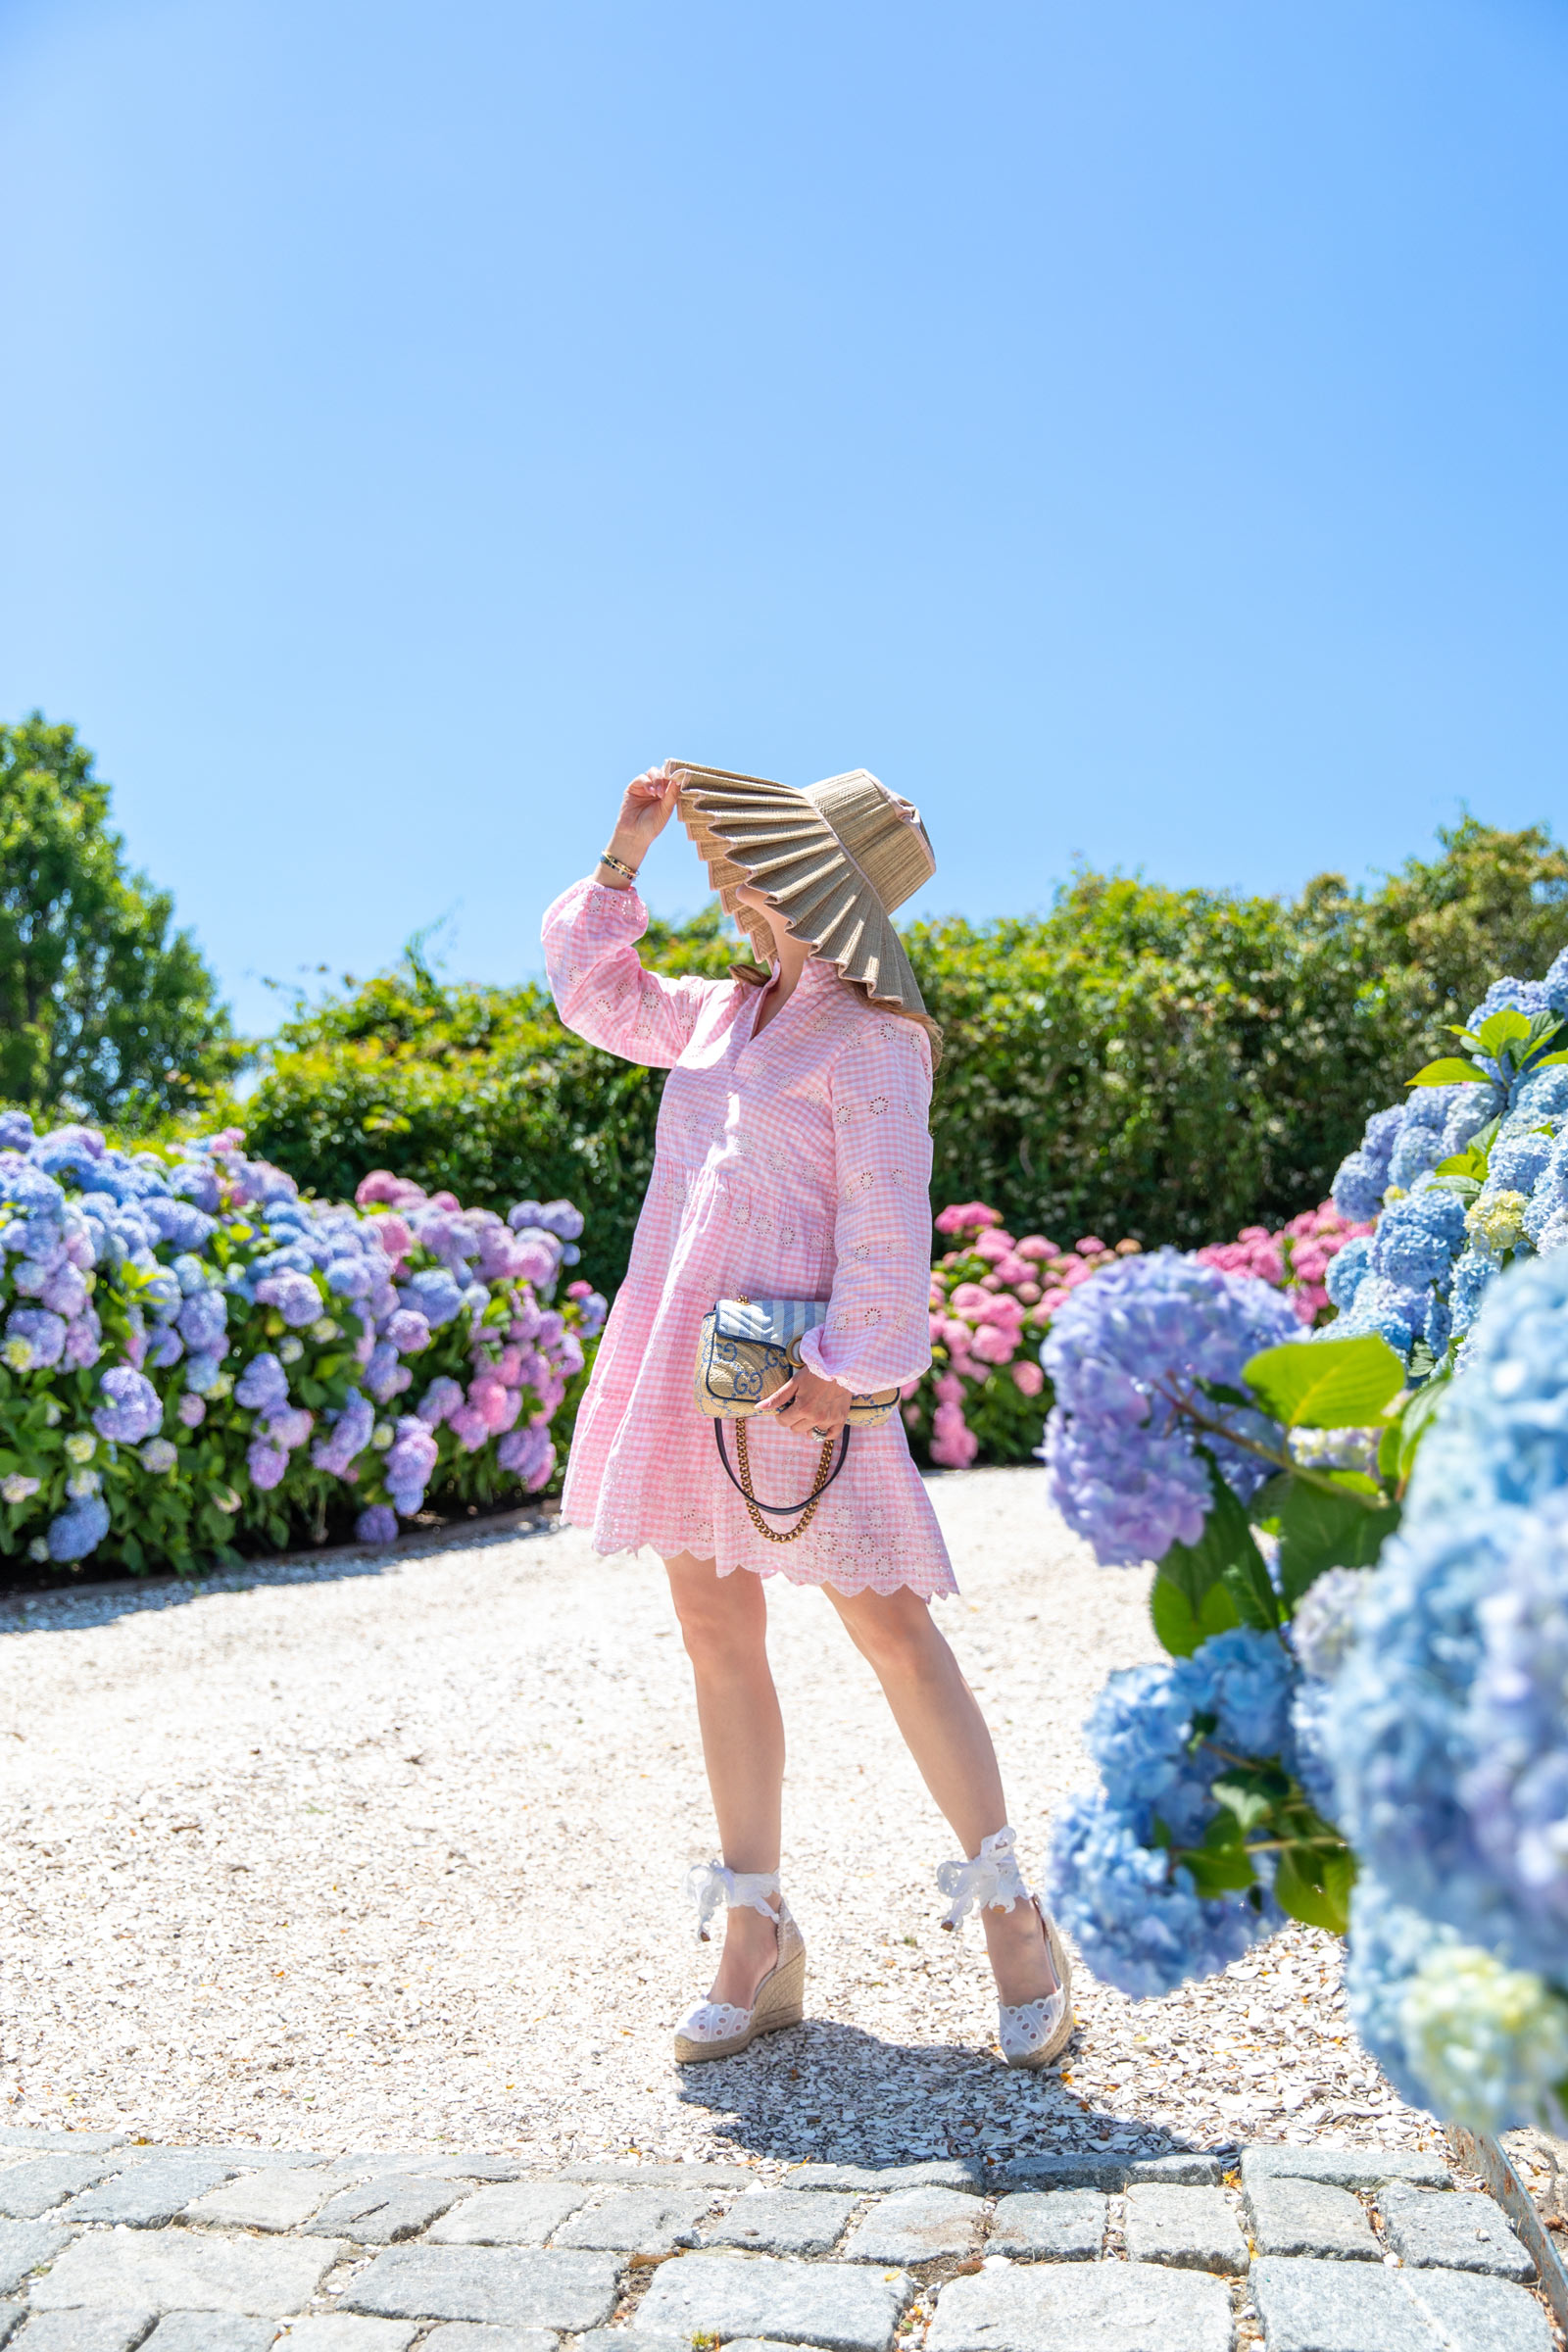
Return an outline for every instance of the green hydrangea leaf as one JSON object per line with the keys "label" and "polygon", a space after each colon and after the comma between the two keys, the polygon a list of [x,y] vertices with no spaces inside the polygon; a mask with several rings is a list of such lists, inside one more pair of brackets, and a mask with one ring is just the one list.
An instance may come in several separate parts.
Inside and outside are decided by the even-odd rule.
{"label": "green hydrangea leaf", "polygon": [[1325,1849],[1304,1842],[1286,1845],[1277,1857],[1274,1879],[1274,1895],[1288,1915],[1300,1922],[1342,1936],[1348,1931],[1350,1893],[1355,1875],[1354,1859],[1347,1847]]}
{"label": "green hydrangea leaf", "polygon": [[1295,1479],[1279,1516],[1281,1536],[1279,1565],[1283,1593],[1288,1610],[1293,1611],[1314,1580],[1331,1567],[1366,1567],[1374,1563],[1400,1517],[1397,1505],[1374,1510],[1354,1498],[1353,1491],[1330,1489]]}
{"label": "green hydrangea leaf", "polygon": [[1534,1032],[1531,1018],[1516,1007],[1503,1007],[1489,1016],[1476,1033],[1476,1042],[1483,1052],[1494,1057],[1507,1046],[1517,1041],[1531,1041],[1533,1034],[1540,1035],[1545,1032]]}
{"label": "green hydrangea leaf", "polygon": [[1208,1588],[1196,1611],[1181,1587],[1164,1573],[1163,1566],[1154,1579],[1149,1602],[1154,1634],[1168,1654],[1179,1657],[1190,1656],[1203,1642],[1241,1622],[1224,1583],[1217,1581]]}
{"label": "green hydrangea leaf", "polygon": [[1410,1087],[1440,1086],[1462,1082],[1490,1082],[1489,1074],[1472,1061],[1455,1056],[1444,1056],[1426,1065],[1405,1083]]}
{"label": "green hydrangea leaf", "polygon": [[1378,1420],[1404,1383],[1404,1369],[1395,1351],[1379,1336],[1368,1334],[1353,1339],[1286,1344],[1255,1354],[1245,1367],[1245,1376],[1265,1410],[1290,1427],[1332,1428],[1364,1427]]}

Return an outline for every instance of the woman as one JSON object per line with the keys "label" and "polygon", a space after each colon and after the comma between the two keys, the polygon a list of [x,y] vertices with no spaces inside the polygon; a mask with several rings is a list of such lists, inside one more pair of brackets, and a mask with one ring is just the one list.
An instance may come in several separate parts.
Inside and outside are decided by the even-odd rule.
{"label": "woman", "polygon": [[[718,2058],[802,2016],[806,1948],[779,1888],[784,1730],[766,1656],[764,1575],[819,1586],[878,1677],[917,1767],[970,1860],[941,1866],[950,1927],[978,1907],[1000,1996],[1000,2042],[1009,2065],[1047,2065],[1071,2034],[1066,1962],[1054,1928],[1018,1873],[992,1739],[928,1603],[957,1587],[899,1415],[855,1430],[844,1466],[800,1533],[752,1509],[727,1475],[692,1393],[700,1323],[719,1298],[827,1300],[826,1318],[801,1343],[801,1370],[747,1424],[754,1495],[801,1501],[856,1396],[906,1384],[928,1366],[930,1099],[935,1033],[890,915],[935,869],[919,814],[861,769],[801,791],[754,778],[668,764],[629,784],[596,875],[564,892],[544,918],[550,977],[564,1022],[596,1046],[670,1072],[660,1112],[656,1162],[630,1258],[578,1416],[563,1508],[603,1553],[649,1544],[662,1556],[696,1685],[699,1720],[723,1860],[689,1875],[701,1935],[721,1901],[727,1910],[725,1947],[710,1993],[676,2029],[677,2061]],[[771,968],[719,981],[650,974],[635,952],[648,917],[634,886],[643,856],[678,807],[722,900]]]}

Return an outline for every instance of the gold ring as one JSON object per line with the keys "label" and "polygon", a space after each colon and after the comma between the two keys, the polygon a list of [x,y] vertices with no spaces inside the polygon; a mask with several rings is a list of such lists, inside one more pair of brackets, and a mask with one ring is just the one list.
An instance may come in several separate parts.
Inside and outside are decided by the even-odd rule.
{"label": "gold ring", "polygon": [[830,1433],[813,1425],[810,1432],[813,1437],[824,1442],[829,1437]]}

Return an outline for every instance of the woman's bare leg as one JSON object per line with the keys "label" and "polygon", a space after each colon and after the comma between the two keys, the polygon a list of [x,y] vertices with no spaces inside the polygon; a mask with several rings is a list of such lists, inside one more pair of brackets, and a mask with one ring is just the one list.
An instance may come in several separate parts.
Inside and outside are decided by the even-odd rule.
{"label": "woman's bare leg", "polygon": [[[886,1594],[869,1592],[847,1594],[824,1588],[855,1643],[876,1673],[900,1730],[929,1790],[969,1858],[977,1854],[983,1838],[1006,1825],[1004,1796],[993,1742],[978,1704],[926,1602],[906,1588]],[[1016,1902],[1010,1912],[988,1907],[980,1914],[1001,2001],[1011,2006],[1045,1997],[1058,1988],[1055,1973],[1034,1908]]]}
{"label": "woman's bare leg", "polygon": [[[780,1860],[781,1799],[785,1755],[783,1722],[766,1653],[766,1603],[760,1577],[744,1569],[720,1579],[714,1561],[684,1554],[665,1560],[674,1605],[693,1672],[703,1745],[723,1862],[735,1871],[764,1873],[778,1870]],[[724,1946],[710,1998],[750,2008],[759,1984],[777,1957],[777,1932],[754,1909],[728,1910]]]}

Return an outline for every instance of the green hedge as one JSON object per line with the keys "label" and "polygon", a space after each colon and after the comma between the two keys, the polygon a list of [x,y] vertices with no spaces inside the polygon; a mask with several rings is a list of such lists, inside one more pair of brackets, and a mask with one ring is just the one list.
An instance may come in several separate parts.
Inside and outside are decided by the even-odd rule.
{"label": "green hedge", "polygon": [[[1508,834],[1468,819],[1371,893],[1323,875],[1296,901],[1168,889],[1142,879],[1080,872],[1042,917],[973,925],[957,918],[912,926],[906,935],[931,1009],[948,1037],[934,1109],[936,1201],[983,1197],[1013,1226],[1070,1244],[1089,1230],[1190,1246],[1319,1200],[1370,1111],[1396,1098],[1413,1055],[1437,1052],[1498,971],[1541,972],[1568,938],[1568,857],[1542,828]],[[415,948],[394,971],[300,1013],[283,1027],[243,1117],[250,1145],[324,1197],[343,1198],[377,1164],[482,1206],[564,1194],[585,1208],[584,1270],[602,1285],[620,1279],[650,1167],[662,1077],[592,1050],[563,1030],[545,989],[443,982]],[[712,906],[687,926],[653,925],[643,949],[651,966],[722,973],[736,950]]]}

